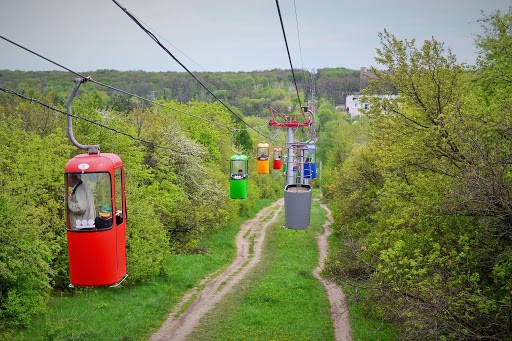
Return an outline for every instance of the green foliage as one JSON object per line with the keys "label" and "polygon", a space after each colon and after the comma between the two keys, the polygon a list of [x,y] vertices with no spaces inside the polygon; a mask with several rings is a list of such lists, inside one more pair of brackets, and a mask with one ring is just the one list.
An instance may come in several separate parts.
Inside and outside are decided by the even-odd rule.
{"label": "green foliage", "polygon": [[[297,111],[296,94],[290,70],[273,70],[246,72],[219,72],[213,73],[199,72],[195,75],[205,83],[219,98],[242,111],[245,116],[267,117],[267,107],[271,104],[277,111],[285,112],[289,106],[293,106],[293,110]],[[86,74],[106,84],[146,98],[166,101],[173,100],[183,103],[192,101],[211,102],[215,99],[185,72],[157,72],[98,70]],[[52,89],[55,97],[65,106],[71,88],[73,84],[68,72],[47,71],[31,72],[0,70],[0,84],[10,84],[15,87],[22,83],[34,89]],[[315,77],[318,98],[323,98],[337,105],[342,104],[347,93],[354,93],[365,87],[366,83],[360,81],[359,70],[337,69],[319,69]],[[87,85],[80,88],[80,93],[104,92],[107,108],[126,114],[136,108],[148,108],[149,105],[124,95],[120,95],[112,90]],[[310,81],[311,75],[306,70],[295,70],[300,97],[307,98],[311,87]]]}
{"label": "green foliage", "polygon": [[[509,163],[511,143],[510,96],[509,63],[505,62],[510,41],[510,12],[485,16],[486,35],[476,39],[481,51],[478,69],[471,70],[456,62],[455,56],[440,43],[433,39],[425,41],[419,49],[413,41],[401,40],[386,31],[380,35],[382,47],[377,50],[377,61],[386,67],[384,71],[372,70],[376,78],[365,91],[371,108],[367,111],[370,129],[368,137],[344,145],[324,143],[329,155],[326,161],[332,180],[324,180],[325,195],[335,206],[334,215],[342,246],[338,255],[330,261],[328,267],[332,274],[372,289],[366,291],[365,304],[368,311],[384,320],[388,319],[401,325],[403,339],[428,339],[465,340],[481,338],[507,339],[511,337],[509,316],[512,309],[510,256],[512,248],[510,228],[512,200],[511,170]],[[356,127],[342,124],[330,115],[330,120],[322,121],[323,133],[349,135]],[[398,97],[378,97],[373,94],[390,94],[398,92]],[[351,141],[361,136],[354,134]]]}
{"label": "green foliage", "polygon": [[138,205],[131,205],[128,209],[130,222],[127,229],[127,267],[129,274],[129,281],[133,283],[150,281],[161,275],[167,275],[167,266],[170,255],[168,244],[168,235],[165,230],[163,224],[155,212],[155,206],[151,199],[152,198],[147,191],[133,190],[128,198],[132,202],[136,202]]}
{"label": "green foliage", "polygon": [[237,135],[236,133],[234,140],[234,145],[239,146],[244,150],[248,151],[253,149],[254,148],[251,137],[247,131],[248,130],[241,130]]}
{"label": "green foliage", "polygon": [[511,7],[505,12],[498,11],[484,16],[479,20],[484,30],[484,34],[476,36],[476,44],[480,51],[478,59],[478,65],[487,86],[492,91],[497,91],[505,85],[511,86],[512,80],[512,62],[509,57],[512,53],[512,12]]}
{"label": "green foliage", "polygon": [[109,98],[107,102],[107,106],[113,110],[119,112],[127,113],[134,109],[134,105],[129,96],[116,93],[109,97]]}
{"label": "green foliage", "polygon": [[319,95],[322,98],[330,100],[335,105],[339,105],[345,103],[345,99],[346,95],[359,92],[364,88],[360,82],[360,76],[359,71],[346,69],[347,68],[334,68],[332,69],[319,69],[316,75],[316,88]]}
{"label": "green foliage", "polygon": [[33,313],[41,313],[44,309],[50,293],[50,283],[59,286],[63,277],[67,277],[67,257],[64,238],[59,227],[63,219],[62,198],[60,191],[62,180],[62,171],[65,161],[62,156],[70,152],[68,146],[62,145],[63,139],[60,134],[50,134],[40,138],[40,126],[34,127],[37,132],[28,132],[22,130],[24,116],[20,115],[4,115],[5,119],[0,124],[0,139],[7,142],[0,151],[0,302],[1,330],[28,324]]}
{"label": "green foliage", "polygon": [[[85,144],[100,144],[102,152],[111,152],[121,156],[125,168],[127,204],[127,257],[128,283],[133,285],[169,276],[168,260],[172,254],[187,253],[201,253],[203,239],[223,226],[251,213],[254,205],[262,198],[275,198],[282,195],[282,176],[278,173],[262,176],[255,175],[255,162],[250,167],[250,199],[237,201],[229,199],[229,159],[232,154],[231,141],[233,128],[246,128],[220,104],[194,101],[185,104],[173,101],[161,100],[162,106],[149,107],[132,98],[111,97],[106,92],[90,91],[90,84],[83,84],[71,110],[75,114],[153,143],[143,143],[78,118],[73,120],[74,135],[79,142]],[[51,291],[65,288],[69,282],[63,192],[63,171],[67,160],[79,152],[70,144],[66,135],[66,116],[41,106],[3,93],[0,97],[0,137],[3,145],[0,151],[0,212],[2,229],[0,236],[0,334],[6,337],[11,334],[9,330],[27,325],[31,319],[31,314],[43,312]],[[66,95],[57,95],[53,88],[43,92],[25,83],[17,86],[17,90],[58,108],[64,108]],[[241,130],[235,143],[249,155],[254,152],[255,138],[246,130]],[[234,108],[238,116],[243,114]],[[21,77],[27,74],[14,73]]]}
{"label": "green foliage", "polygon": [[20,204],[3,194],[0,199],[0,257],[0,333],[15,327],[28,325],[32,314],[43,312],[50,293],[50,287],[49,283],[51,271],[50,270],[51,254],[49,249],[40,239],[36,231],[30,224],[30,219],[24,218],[20,213],[29,208],[25,205]]}

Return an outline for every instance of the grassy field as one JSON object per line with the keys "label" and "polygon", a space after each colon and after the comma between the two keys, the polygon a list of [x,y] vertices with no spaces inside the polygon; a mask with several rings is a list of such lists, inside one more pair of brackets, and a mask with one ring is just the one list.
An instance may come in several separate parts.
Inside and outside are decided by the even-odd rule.
{"label": "grassy field", "polygon": [[[334,332],[329,313],[330,306],[323,286],[313,277],[312,272],[318,261],[316,237],[322,230],[321,226],[326,218],[325,211],[313,201],[310,227],[305,230],[294,230],[284,229],[284,212],[276,225],[269,227],[261,261],[252,272],[203,319],[201,325],[191,336],[191,340],[334,340]],[[169,265],[171,276],[166,279],[161,278],[147,284],[115,288],[79,288],[69,292],[59,293],[51,300],[47,314],[35,318],[30,328],[18,334],[14,340],[147,340],[159,329],[172,309],[186,292],[205,276],[228,265],[234,257],[235,251],[234,240],[241,222],[215,232],[204,241],[205,254],[177,255]],[[349,299],[349,308],[354,340],[395,340],[398,334],[393,326],[386,325],[367,316],[361,303],[357,299],[362,293],[353,287],[344,285],[344,290]],[[333,251],[340,247],[338,239],[334,234],[329,240]],[[272,202],[266,201],[255,208],[253,215]]]}
{"label": "grassy field", "polygon": [[[119,287],[114,289],[106,288],[78,288],[72,291],[56,294],[50,302],[47,314],[35,318],[30,328],[18,334],[14,339],[19,340],[139,340],[148,339],[163,323],[174,306],[188,290],[209,273],[228,265],[234,257],[236,251],[234,241],[239,229],[241,222],[215,232],[204,241],[205,254],[178,255],[174,257],[169,265],[171,275],[168,279],[159,278],[147,284]],[[264,207],[269,205],[272,201],[262,201],[254,210],[252,216]]]}
{"label": "grassy field", "polygon": [[312,272],[318,262],[318,251],[316,237],[321,231],[321,226],[326,218],[325,211],[319,207],[318,203],[313,203],[310,228],[303,230],[292,230],[281,228],[284,224],[284,212],[279,223],[269,228],[262,258],[253,272],[241,282],[239,286],[222,301],[201,321],[201,326],[191,335],[190,340],[334,340],[334,331],[330,315],[330,306],[323,286],[313,277]]}

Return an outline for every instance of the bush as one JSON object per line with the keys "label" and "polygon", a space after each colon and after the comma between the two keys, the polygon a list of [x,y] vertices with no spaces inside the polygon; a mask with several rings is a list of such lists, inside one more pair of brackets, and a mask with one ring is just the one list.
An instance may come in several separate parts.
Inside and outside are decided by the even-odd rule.
{"label": "bush", "polygon": [[50,278],[50,253],[45,244],[41,242],[34,227],[28,219],[24,218],[21,212],[26,212],[27,207],[19,206],[13,199],[1,195],[0,200],[0,334],[11,328],[28,325],[31,315],[40,313],[44,311],[50,294],[51,288],[49,284]]}
{"label": "bush", "polygon": [[136,205],[129,205],[127,208],[128,217],[127,222],[127,271],[129,275],[128,279],[130,283],[147,282],[158,276],[167,274],[167,265],[170,255],[168,236],[158,216],[154,211],[150,198],[146,197],[146,199],[140,198],[136,199]]}

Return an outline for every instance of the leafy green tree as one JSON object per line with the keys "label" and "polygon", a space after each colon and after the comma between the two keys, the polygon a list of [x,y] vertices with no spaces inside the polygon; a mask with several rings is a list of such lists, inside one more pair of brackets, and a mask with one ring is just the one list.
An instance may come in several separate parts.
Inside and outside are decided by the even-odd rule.
{"label": "leafy green tree", "polygon": [[31,220],[24,217],[21,211],[30,208],[24,205],[19,205],[15,200],[2,194],[0,198],[0,247],[0,286],[1,290],[0,301],[0,335],[13,328],[25,326],[30,322],[31,314],[44,312],[46,303],[49,299],[51,288],[49,284],[51,274],[50,267],[51,253],[48,247],[42,242],[35,229],[30,228]]}
{"label": "leafy green tree", "polygon": [[167,266],[170,255],[168,247],[169,242],[168,238],[168,234],[161,220],[155,210],[155,206],[148,190],[142,190],[130,184],[129,189],[128,202],[135,203],[129,205],[127,209],[129,213],[129,224],[127,230],[127,267],[129,275],[129,281],[133,283],[148,282],[162,275],[169,275]]}
{"label": "leafy green tree", "polygon": [[113,95],[109,97],[107,102],[107,106],[113,110],[120,112],[128,113],[129,112],[134,108],[134,105],[129,96],[122,94],[114,93]]}
{"label": "leafy green tree", "polygon": [[[65,162],[64,156],[71,150],[64,140],[64,134],[60,130],[41,137],[38,133],[25,131],[23,121],[26,113],[6,115],[4,108],[0,108],[4,115],[0,127],[0,137],[5,143],[0,150],[0,228],[0,314],[1,318],[0,331],[29,323],[31,314],[44,312],[46,303],[49,298],[51,285],[60,286],[63,277],[67,277],[67,255],[61,222],[63,221],[62,197],[60,191],[62,180],[62,172]],[[34,118],[34,112],[30,112],[30,117]]]}
{"label": "leafy green tree", "polygon": [[[335,168],[337,183],[326,184],[326,193],[336,204],[337,228],[343,236],[346,248],[342,257],[330,265],[331,271],[350,278],[369,281],[368,286],[376,288],[369,297],[368,306],[376,314],[399,321],[406,339],[440,339],[509,338],[510,287],[505,278],[510,278],[510,207],[512,207],[509,156],[512,144],[509,137],[510,121],[505,108],[510,108],[508,97],[503,95],[509,85],[501,64],[495,62],[505,57],[510,35],[500,24],[509,19],[508,14],[498,13],[483,20],[489,25],[488,36],[479,38],[480,47],[494,53],[482,54],[478,70],[470,70],[457,63],[455,56],[440,43],[431,38],[418,49],[414,41],[400,40],[385,31],[380,35],[382,47],[377,50],[377,61],[386,67],[384,71],[372,70],[377,79],[365,90],[370,106],[368,113],[372,130],[367,145],[355,149],[339,168]],[[399,97],[375,97],[374,93],[384,93],[395,88]],[[491,94],[495,95],[492,104],[488,99]]]}
{"label": "leafy green tree", "polygon": [[476,36],[476,44],[480,52],[477,62],[479,67],[480,75],[485,77],[485,85],[495,84],[497,90],[507,84],[512,84],[512,60],[509,58],[512,53],[512,36],[511,32],[512,20],[512,9],[509,7],[508,11],[504,12],[498,11],[484,16],[479,21],[484,29],[484,34]]}
{"label": "leafy green tree", "polygon": [[318,96],[324,99],[329,100],[335,105],[344,104],[346,95],[353,93],[357,93],[361,91],[359,71],[342,68],[329,68],[327,69],[319,69],[316,75],[316,87],[318,94]]}

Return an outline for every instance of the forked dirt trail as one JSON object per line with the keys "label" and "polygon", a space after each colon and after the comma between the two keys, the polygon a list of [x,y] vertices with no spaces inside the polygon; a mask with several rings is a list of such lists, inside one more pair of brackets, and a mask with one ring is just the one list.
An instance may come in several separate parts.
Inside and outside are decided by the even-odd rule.
{"label": "forked dirt trail", "polygon": [[317,240],[319,249],[319,266],[314,270],[313,275],[325,286],[331,306],[331,317],[332,317],[335,330],[335,341],[347,341],[352,340],[351,335],[351,330],[349,322],[347,305],[345,296],[340,287],[331,281],[320,276],[328,250],[328,238],[333,232],[331,228],[329,227],[333,222],[332,214],[329,208],[323,204],[319,205],[327,212],[328,217],[327,221],[323,224],[324,229],[324,233],[318,236]]}
{"label": "forked dirt trail", "polygon": [[[270,206],[262,210],[252,219],[243,224],[236,238],[237,252],[236,259],[226,270],[219,274],[212,274],[204,279],[183,297],[177,305],[159,331],[152,336],[152,340],[167,340],[178,341],[185,340],[193,331],[199,323],[202,317],[206,315],[223,297],[233,289],[260,260],[263,246],[265,239],[267,228],[276,222],[279,214],[283,208],[284,199],[280,199]],[[323,265],[328,249],[327,237],[333,232],[329,227],[332,222],[331,211],[324,205],[320,205],[328,212],[328,219],[323,226],[325,232],[318,237],[318,245],[320,252],[319,265],[313,272],[314,276],[325,286],[331,305],[331,312],[335,330],[335,340],[340,341],[351,341],[351,334],[344,294],[338,286],[320,276]],[[190,305],[185,311],[184,306],[188,304]]]}
{"label": "forked dirt trail", "polygon": [[[280,199],[270,206],[259,212],[256,217],[248,221],[242,225],[236,239],[237,250],[237,256],[233,263],[223,272],[212,279],[210,279],[214,274],[206,278],[187,294],[183,299],[175,308],[159,331],[152,336],[152,340],[168,340],[177,341],[184,340],[194,329],[198,325],[201,318],[214,307],[215,304],[219,301],[259,262],[267,228],[277,220],[279,213],[283,208],[284,199]],[[195,296],[195,298],[187,310],[180,315],[179,314],[185,304],[190,303],[191,298]],[[198,287],[205,285],[199,293]]]}

